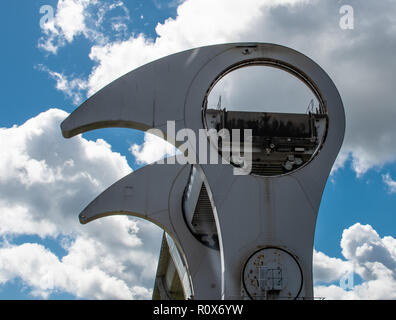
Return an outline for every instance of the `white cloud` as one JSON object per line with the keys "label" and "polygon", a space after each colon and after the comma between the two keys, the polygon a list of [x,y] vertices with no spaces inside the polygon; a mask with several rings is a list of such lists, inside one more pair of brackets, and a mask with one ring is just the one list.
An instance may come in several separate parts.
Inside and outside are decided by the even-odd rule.
{"label": "white cloud", "polygon": [[[81,36],[93,43],[103,45],[109,41],[109,36],[106,34],[110,31],[112,38],[124,38],[128,33],[128,23],[130,20],[129,11],[122,1],[114,0],[104,3],[97,0],[59,0],[57,6],[56,12],[53,18],[48,19],[42,26],[43,36],[39,39],[38,46],[48,52],[56,54],[58,49],[73,42],[76,37]],[[56,89],[62,92],[76,104],[80,104],[86,97],[86,93],[88,88],[88,83],[86,79],[77,78],[72,75],[67,76],[63,73],[50,70],[48,67],[41,64],[37,66],[39,70],[47,72],[52,79],[56,81]],[[115,16],[109,16],[109,12],[115,12],[119,14]]]}
{"label": "white cloud", "polygon": [[389,194],[390,193],[396,193],[396,181],[392,179],[389,173],[385,173],[387,174],[382,175],[383,182],[387,185]]}
{"label": "white cloud", "polygon": [[328,257],[322,253],[318,252],[314,252],[314,269],[315,281],[333,282],[338,281],[351,270],[362,278],[363,282],[359,284],[347,289],[335,284],[327,285],[315,285],[315,296],[322,297],[329,299],[396,299],[396,239],[390,236],[381,238],[375,230],[369,225],[362,225],[357,223],[343,231],[341,243],[342,253],[347,261]]}
{"label": "white cloud", "polygon": [[86,28],[84,15],[84,11],[91,1],[87,0],[60,0],[57,7],[56,24],[68,42],[72,42],[75,36],[81,33],[86,32]]}
{"label": "white cloud", "polygon": [[143,145],[133,144],[128,150],[133,154],[135,158],[137,163],[142,164],[147,164],[152,163],[160,159],[176,154],[177,149],[173,145],[162,139],[152,134],[147,133],[145,136]]}
{"label": "white cloud", "polygon": [[68,77],[61,73],[50,70],[49,68],[41,64],[36,68],[41,71],[47,72],[52,79],[56,81],[56,89],[64,93],[67,97],[71,99],[73,103],[77,105],[81,103],[84,99],[87,87],[87,84],[85,80],[77,78],[68,79]]}
{"label": "white cloud", "polygon": [[[79,136],[73,139],[67,140],[61,136],[59,124],[68,114],[60,109],[51,109],[27,121],[23,125],[0,129],[0,139],[2,147],[7,150],[0,159],[0,174],[2,178],[0,182],[1,197],[0,202],[3,211],[0,217],[2,228],[8,230],[14,222],[5,218],[8,212],[15,214],[14,209],[23,217],[28,214],[34,225],[24,224],[24,234],[29,228],[33,234],[55,235],[68,229],[70,221],[70,215],[76,213],[89,201],[106,187],[131,171],[125,158],[119,154],[111,151],[111,147],[104,140],[89,141]],[[49,233],[37,228],[37,223],[46,220],[58,226],[55,231]],[[45,230],[54,230],[45,224]],[[18,234],[18,229],[13,231]],[[64,221],[63,230],[61,228]]]}
{"label": "white cloud", "polygon": [[127,27],[126,23],[130,20],[129,12],[122,1],[115,0],[105,3],[98,0],[58,0],[55,16],[42,25],[42,30],[45,34],[39,39],[38,46],[48,52],[56,54],[59,48],[64,46],[68,43],[72,43],[77,36],[82,36],[91,42],[105,44],[108,40],[104,26],[108,13],[118,8],[122,10],[119,15],[108,19],[116,36],[125,34]]}
{"label": "white cloud", "polygon": [[46,36],[39,39],[39,47],[54,54],[57,53],[58,48],[64,46],[66,42],[71,43],[75,36],[86,33],[87,35],[88,31],[85,21],[84,11],[91,2],[88,0],[59,0],[58,2],[55,16],[47,21],[42,28],[42,29]]}
{"label": "white cloud", "polygon": [[313,258],[314,272],[314,282],[329,282],[338,281],[344,276],[350,272],[352,268],[352,264],[349,262],[341,259],[329,257],[324,254],[324,253],[314,250]]}
{"label": "white cloud", "polygon": [[361,275],[364,279],[371,279],[376,277],[375,274],[378,266],[374,263],[379,263],[389,270],[396,271],[396,257],[394,247],[396,239],[389,237],[387,237],[385,242],[379,237],[378,233],[369,225],[355,224],[348,229],[344,230],[341,242],[342,254],[349,260],[357,264],[361,270],[358,270]]}
{"label": "white cloud", "polygon": [[[151,291],[139,286],[129,288],[126,282],[103,271],[100,264],[87,267],[82,267],[74,262],[77,260],[70,259],[75,253],[74,251],[60,260],[50,251],[39,244],[31,243],[25,243],[18,246],[8,246],[0,248],[0,284],[17,277],[21,278],[27,285],[33,288],[31,295],[43,298],[49,298],[50,294],[56,292],[69,292],[80,298],[97,299],[148,299],[151,295]],[[97,249],[92,245],[89,252],[82,252],[92,254],[92,250]],[[87,243],[87,238],[83,240]]]}
{"label": "white cloud", "polygon": [[334,163],[331,171],[331,175],[332,175],[340,169],[344,168],[346,163],[347,163],[348,159],[350,159],[351,155],[351,152],[347,150],[347,148],[346,147],[342,147]]}
{"label": "white cloud", "polygon": [[[17,277],[21,278],[30,289],[30,293],[44,298],[57,291],[66,291],[78,297],[94,299],[113,298],[119,299],[150,298],[152,284],[160,242],[152,241],[160,236],[160,229],[147,222],[124,216],[117,216],[101,219],[84,226],[78,223],[78,214],[90,201],[107,187],[122,177],[131,172],[125,157],[112,151],[110,145],[103,140],[89,141],[80,136],[67,140],[62,137],[59,124],[68,114],[60,109],[50,109],[27,121],[22,125],[9,128],[0,128],[0,144],[5,151],[0,159],[0,235],[3,239],[3,244],[0,248],[0,283],[5,283]],[[44,243],[47,238],[57,239],[66,237],[68,240],[63,244],[66,254],[61,260],[52,252],[38,244],[12,245],[12,238],[23,235],[36,235],[42,238]]]}

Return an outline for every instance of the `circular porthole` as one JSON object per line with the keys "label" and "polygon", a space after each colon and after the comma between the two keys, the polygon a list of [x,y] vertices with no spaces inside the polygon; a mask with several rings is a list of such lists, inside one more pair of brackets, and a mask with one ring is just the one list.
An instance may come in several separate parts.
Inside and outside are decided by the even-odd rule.
{"label": "circular porthole", "polygon": [[[273,65],[268,62],[259,62],[255,61],[235,66],[218,76],[208,90],[203,105],[203,121],[211,142],[215,145],[223,159],[237,167],[242,168],[247,167],[250,174],[262,176],[274,176],[290,173],[310,162],[318,152],[325,141],[328,125],[327,109],[314,86],[310,81],[296,71],[280,64]],[[216,138],[213,140],[213,132]]]}
{"label": "circular porthole", "polygon": [[252,254],[245,263],[242,276],[242,280],[244,292],[247,297],[254,300],[285,300],[296,299],[299,295],[302,289],[303,281],[303,277],[301,268],[296,258],[284,249],[273,247],[268,247],[259,250]]}

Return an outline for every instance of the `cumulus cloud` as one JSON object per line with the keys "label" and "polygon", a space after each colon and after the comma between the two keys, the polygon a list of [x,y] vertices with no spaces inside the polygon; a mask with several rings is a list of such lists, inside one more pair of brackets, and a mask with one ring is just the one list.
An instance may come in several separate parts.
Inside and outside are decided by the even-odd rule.
{"label": "cumulus cloud", "polygon": [[348,229],[344,230],[341,242],[342,253],[348,260],[352,261],[358,265],[359,272],[364,279],[370,280],[377,277],[376,272],[380,265],[389,270],[396,276],[396,260],[395,249],[396,239],[389,237],[381,239],[376,231],[369,225],[355,224]]}
{"label": "cumulus cloud", "polygon": [[352,270],[353,266],[349,261],[345,261],[341,259],[329,257],[323,253],[318,251],[314,250],[313,258],[314,272],[314,282],[325,282],[329,283],[334,281],[338,281],[344,276],[345,276]]}
{"label": "cumulus cloud", "polygon": [[[130,16],[129,11],[122,1],[114,0],[104,2],[96,0],[59,0],[55,11],[52,7],[45,5],[40,13],[45,14],[41,19],[39,23],[44,34],[38,41],[38,47],[49,53],[56,54],[60,48],[72,43],[77,38],[80,36],[87,40],[92,44],[100,45],[104,45],[112,39],[114,41],[118,39],[124,39],[128,34],[128,24],[130,20]],[[56,89],[63,92],[66,96],[72,100],[73,104],[80,104],[86,97],[88,86],[88,80],[63,73],[51,70],[47,66],[40,64],[38,69],[47,73],[56,83]]]}
{"label": "cumulus cloud", "polygon": [[[92,251],[75,252],[77,248],[72,248],[72,252],[60,260],[50,251],[41,245],[34,243],[25,243],[18,246],[8,246],[0,248],[0,284],[17,277],[21,278],[26,284],[33,288],[31,294],[36,297],[47,298],[54,292],[69,292],[80,298],[103,299],[148,299],[151,295],[151,291],[143,287],[137,286],[130,288],[125,281],[110,275],[103,270],[100,265],[95,264],[89,267],[83,267],[76,263],[76,257],[80,261],[83,253],[88,253],[92,256]],[[96,249],[96,245],[91,243],[92,249]],[[84,240],[86,248],[87,239]]]}
{"label": "cumulus cloud", "polygon": [[[77,215],[94,197],[120,178],[131,172],[125,157],[112,151],[110,145],[103,140],[90,141],[78,136],[68,140],[61,137],[59,124],[68,114],[60,109],[50,109],[18,126],[0,129],[0,144],[5,151],[0,159],[0,235],[3,240],[0,249],[0,283],[5,283],[17,277],[21,278],[27,286],[31,287],[31,294],[45,298],[55,291],[65,291],[77,296],[91,299],[116,298],[136,299],[150,298],[152,282],[155,270],[159,244],[151,240],[161,234],[160,230],[147,222],[124,216],[108,217],[83,226],[79,224]],[[63,244],[66,254],[61,260],[48,249],[38,244],[12,245],[12,239],[24,235],[35,235],[44,239],[64,239]]]}
{"label": "cumulus cloud", "polygon": [[[94,43],[98,43],[105,44],[108,40],[105,29],[106,25],[104,21],[109,20],[110,28],[116,36],[122,36],[127,30],[127,23],[130,19],[129,12],[122,1],[116,0],[104,3],[97,0],[59,0],[54,15],[42,21],[41,27],[44,34],[39,40],[38,47],[55,55],[59,48],[63,47],[67,44],[73,42],[76,37],[81,36]],[[114,11],[116,9],[121,9],[117,16],[106,19],[106,17],[110,11]]]}
{"label": "cumulus cloud", "polygon": [[[0,160],[0,188],[1,192],[0,205],[3,209],[0,217],[2,228],[19,234],[18,229],[11,228],[12,219],[6,219],[7,212],[15,213],[14,209],[24,217],[27,213],[34,225],[30,228],[28,223],[24,225],[25,233],[27,229],[42,236],[51,235],[55,236],[63,230],[58,229],[62,226],[64,231],[68,229],[71,214],[75,214],[80,209],[91,199],[106,187],[131,171],[125,157],[111,151],[111,147],[104,140],[88,141],[80,136],[69,140],[63,139],[60,132],[59,124],[68,114],[60,109],[50,109],[27,121],[20,126],[0,129],[0,139],[2,147],[6,150]],[[37,227],[38,223],[43,221],[51,221],[58,228],[52,229],[47,225],[42,229]]]}
{"label": "cumulus cloud", "polygon": [[328,285],[324,285],[320,284],[315,286],[315,296],[322,297],[329,299],[396,299],[396,239],[392,237],[388,236],[381,238],[372,226],[356,223],[343,232],[341,243],[342,253],[346,260],[331,258],[319,252],[314,252],[314,276],[316,282],[336,282],[342,280],[349,274],[353,276],[352,272],[360,276],[363,281],[361,284],[348,287],[334,284]]}
{"label": "cumulus cloud", "polygon": [[135,158],[137,163],[142,164],[149,164],[159,160],[165,157],[168,157],[176,154],[177,150],[174,146],[163,139],[156,136],[152,134],[146,133],[144,139],[143,145],[133,144],[128,150],[133,154]]}
{"label": "cumulus cloud", "polygon": [[90,0],[59,0],[57,5],[56,14],[47,21],[41,26],[44,33],[45,33],[45,37],[40,38],[39,43],[39,47],[51,53],[57,53],[58,48],[64,46],[67,42],[69,43],[73,41],[74,37],[80,34],[87,34],[88,31],[85,22],[84,10],[88,7]]}

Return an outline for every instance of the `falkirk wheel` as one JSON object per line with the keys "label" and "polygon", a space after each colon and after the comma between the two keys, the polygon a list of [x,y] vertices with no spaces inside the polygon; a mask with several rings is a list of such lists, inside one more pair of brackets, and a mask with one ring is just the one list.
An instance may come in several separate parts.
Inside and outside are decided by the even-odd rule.
{"label": "falkirk wheel", "polygon": [[[84,224],[105,216],[120,214],[136,216],[152,222],[161,227],[172,238],[186,266],[193,299],[309,299],[313,297],[312,261],[315,224],[325,184],[343,141],[345,126],[345,115],[342,101],[336,86],[321,67],[303,54],[283,46],[265,43],[231,43],[197,48],[167,56],[133,70],[106,86],[86,101],[66,118],[61,125],[63,137],[68,138],[90,130],[108,127],[124,127],[153,132],[165,137],[177,147],[181,145],[166,129],[171,120],[175,131],[186,130],[197,137],[203,131],[226,129],[250,129],[250,153],[250,167],[243,172],[249,150],[240,154],[238,161],[230,157],[224,161],[223,151],[227,148],[226,143],[214,143],[207,134],[206,153],[215,154],[218,161],[202,162],[195,146],[191,142],[187,162],[175,161],[175,157],[146,166],[133,172],[112,185],[89,204],[79,215],[80,222]],[[253,65],[259,65],[277,68],[295,76],[311,90],[319,104],[318,108],[304,114],[288,113],[234,112],[218,109],[207,109],[207,99],[211,89],[223,76],[236,69]]]}

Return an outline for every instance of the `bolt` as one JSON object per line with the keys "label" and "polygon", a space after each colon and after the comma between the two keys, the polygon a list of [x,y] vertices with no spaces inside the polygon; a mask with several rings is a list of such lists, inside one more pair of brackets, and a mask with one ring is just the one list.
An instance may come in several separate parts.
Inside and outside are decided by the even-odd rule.
{"label": "bolt", "polygon": [[251,49],[247,48],[246,48],[241,52],[245,55],[250,54],[251,53]]}

